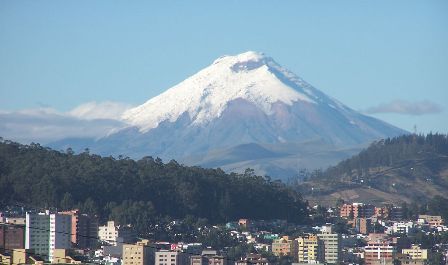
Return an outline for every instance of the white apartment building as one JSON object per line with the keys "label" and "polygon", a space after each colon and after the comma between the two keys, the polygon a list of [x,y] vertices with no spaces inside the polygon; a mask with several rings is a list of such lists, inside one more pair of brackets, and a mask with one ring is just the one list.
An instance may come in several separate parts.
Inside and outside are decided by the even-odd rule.
{"label": "white apartment building", "polygon": [[414,223],[412,222],[394,222],[390,229],[389,229],[386,231],[390,234],[395,233],[404,234],[408,234],[414,230]]}
{"label": "white apartment building", "polygon": [[117,243],[133,243],[135,239],[135,234],[131,228],[126,226],[116,226],[114,221],[108,221],[106,225],[104,226],[99,226],[98,229],[98,236],[101,241],[104,241],[112,245],[117,246]]}
{"label": "white apartment building", "polygon": [[53,261],[53,254],[55,249],[71,249],[71,216],[54,213],[47,212],[35,214],[26,213],[25,248],[33,250],[36,254],[49,261]]}

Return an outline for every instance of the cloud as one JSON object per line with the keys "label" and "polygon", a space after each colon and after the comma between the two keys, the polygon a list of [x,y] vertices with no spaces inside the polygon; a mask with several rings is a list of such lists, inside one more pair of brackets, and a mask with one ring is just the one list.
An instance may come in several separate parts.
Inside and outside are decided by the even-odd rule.
{"label": "cloud", "polygon": [[51,108],[46,108],[26,109],[15,111],[0,111],[0,136],[5,139],[12,140],[24,143],[37,142],[43,144],[49,143],[67,138],[99,138],[127,126],[125,122],[121,120],[121,113],[132,106],[114,102],[102,102],[104,103],[89,102],[76,107],[68,112],[60,112]]}
{"label": "cloud", "polygon": [[426,100],[412,102],[401,100],[395,100],[388,103],[379,104],[378,106],[371,107],[364,111],[367,113],[373,114],[380,113],[395,113],[411,115],[415,116],[436,113],[442,112],[442,108],[437,104],[433,102]]}
{"label": "cloud", "polygon": [[116,102],[105,101],[107,102],[96,103],[98,102],[90,102],[82,104],[68,112],[71,116],[79,118],[89,120],[98,119],[109,119],[120,120],[122,113],[133,106],[132,105]]}

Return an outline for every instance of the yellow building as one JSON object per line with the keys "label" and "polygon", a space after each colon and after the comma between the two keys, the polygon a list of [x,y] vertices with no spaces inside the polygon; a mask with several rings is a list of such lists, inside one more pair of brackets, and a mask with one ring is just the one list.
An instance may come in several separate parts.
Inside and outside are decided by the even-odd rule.
{"label": "yellow building", "polygon": [[288,236],[283,236],[282,238],[276,239],[273,241],[272,246],[272,251],[274,255],[279,256],[284,256],[291,255],[292,250],[293,246],[293,240],[290,240]]}
{"label": "yellow building", "polygon": [[32,254],[30,250],[24,249],[14,249],[12,254],[13,260],[12,258],[12,263],[13,265],[20,264],[30,264],[43,265],[44,261],[39,257]]}
{"label": "yellow building", "polygon": [[323,244],[321,240],[316,235],[310,234],[306,234],[296,239],[295,239],[297,247],[297,254],[294,256],[299,263],[310,263],[323,262]]}
{"label": "yellow building", "polygon": [[12,257],[8,254],[4,253],[0,253],[0,264],[5,265],[11,265],[12,259]]}
{"label": "yellow building", "polygon": [[82,262],[77,260],[72,257],[67,255],[67,250],[65,249],[55,249],[53,253],[54,253],[53,259],[51,263],[56,264],[81,264]]}
{"label": "yellow building", "polygon": [[421,249],[419,245],[412,245],[411,248],[407,249],[402,249],[402,253],[408,255],[413,260],[427,260],[428,256],[427,249]]}
{"label": "yellow building", "polygon": [[429,224],[430,227],[436,227],[442,225],[443,225],[444,221],[441,216],[422,215],[421,215],[419,215],[418,218],[418,223],[422,224],[423,223]]}
{"label": "yellow building", "polygon": [[123,244],[123,265],[146,265],[150,263],[150,253],[149,240],[143,240],[134,244]]}

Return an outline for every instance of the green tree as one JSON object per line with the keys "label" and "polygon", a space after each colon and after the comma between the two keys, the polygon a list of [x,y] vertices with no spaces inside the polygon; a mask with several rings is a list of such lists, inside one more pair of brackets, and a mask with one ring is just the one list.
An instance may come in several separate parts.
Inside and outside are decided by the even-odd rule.
{"label": "green tree", "polygon": [[65,192],[61,201],[60,206],[62,210],[68,210],[72,209],[74,205],[74,201],[72,196],[71,193],[67,192]]}

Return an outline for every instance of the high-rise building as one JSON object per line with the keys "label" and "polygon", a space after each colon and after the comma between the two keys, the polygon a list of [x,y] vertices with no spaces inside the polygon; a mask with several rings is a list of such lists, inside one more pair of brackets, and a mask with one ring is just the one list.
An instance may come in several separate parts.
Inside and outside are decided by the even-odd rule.
{"label": "high-rise building", "polygon": [[335,264],[339,262],[341,253],[341,243],[342,239],[340,234],[335,233],[331,233],[333,232],[331,227],[327,228],[329,229],[322,230],[322,234],[317,234],[317,238],[323,243],[324,255],[324,259],[326,263],[331,264]]}
{"label": "high-rise building", "polygon": [[71,241],[77,248],[81,249],[85,249],[94,247],[97,241],[98,233],[98,222],[96,218],[85,214],[81,214],[77,208],[76,210],[66,211],[60,213],[66,215],[71,215]]}
{"label": "high-rise building", "polygon": [[49,261],[53,260],[54,249],[71,249],[71,218],[70,216],[46,211],[45,213],[40,213],[36,214],[26,213],[25,249],[29,250],[33,250],[35,254],[36,254]]}
{"label": "high-rise building", "polygon": [[295,239],[297,247],[297,255],[294,254],[293,256],[296,256],[299,263],[312,263],[323,262],[324,258],[324,247],[323,243],[316,235],[310,234],[306,234],[302,236]]}

